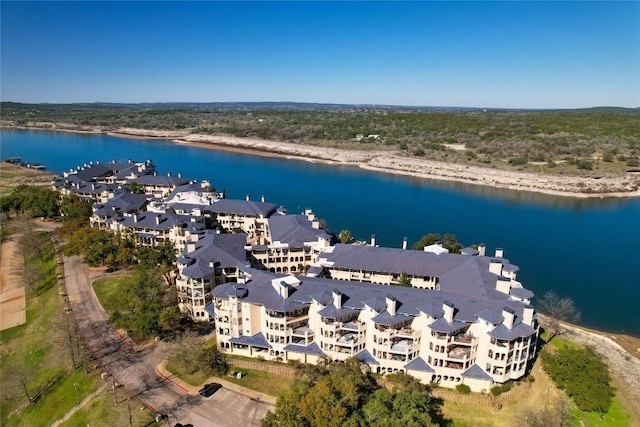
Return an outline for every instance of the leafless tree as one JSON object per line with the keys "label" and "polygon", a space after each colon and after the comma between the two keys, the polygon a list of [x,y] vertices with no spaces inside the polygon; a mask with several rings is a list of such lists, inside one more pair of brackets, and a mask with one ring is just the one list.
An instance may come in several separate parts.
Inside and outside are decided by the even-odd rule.
{"label": "leafless tree", "polygon": [[526,427],[565,427],[571,425],[570,416],[570,405],[567,399],[562,397],[558,397],[544,407],[537,409],[528,409],[522,412],[519,417],[518,425]]}
{"label": "leafless tree", "polygon": [[538,307],[541,312],[547,316],[546,322],[545,326],[549,335],[547,341],[548,342],[560,332],[560,322],[580,322],[581,315],[574,302],[570,297],[560,297],[553,291],[547,291],[538,303]]}

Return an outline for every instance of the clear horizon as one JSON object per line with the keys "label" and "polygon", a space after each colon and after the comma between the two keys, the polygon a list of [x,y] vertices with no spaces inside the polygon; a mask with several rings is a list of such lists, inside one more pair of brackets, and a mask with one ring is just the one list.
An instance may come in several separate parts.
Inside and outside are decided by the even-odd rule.
{"label": "clear horizon", "polygon": [[640,2],[200,2],[0,2],[0,88],[2,101],[33,103],[130,103],[293,102],[340,104],[525,109],[566,109],[610,106],[640,108]]}

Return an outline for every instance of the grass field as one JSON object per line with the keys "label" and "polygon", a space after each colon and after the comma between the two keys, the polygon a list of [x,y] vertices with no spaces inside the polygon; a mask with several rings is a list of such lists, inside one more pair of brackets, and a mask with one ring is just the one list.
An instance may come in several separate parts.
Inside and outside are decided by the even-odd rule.
{"label": "grass field", "polygon": [[[41,273],[41,279],[37,286],[41,291],[37,296],[27,290],[27,301],[26,324],[2,331],[0,335],[0,378],[2,385],[2,400],[0,410],[0,426],[45,426],[62,416],[76,404],[76,387],[80,399],[94,391],[99,385],[100,381],[96,374],[88,376],[78,370],[71,370],[71,360],[68,348],[65,344],[66,316],[63,311],[63,302],[56,287],[52,285],[58,273],[53,252],[49,250],[42,262],[37,258],[29,261]],[[59,374],[59,378],[34,404],[28,401],[25,390],[32,396]]]}
{"label": "grass field", "polygon": [[2,162],[0,162],[0,198],[10,193],[16,186],[23,184],[43,186],[50,186],[53,174],[48,172],[40,171],[14,165]]}
{"label": "grass field", "polygon": [[[153,425],[154,418],[154,414],[135,400],[127,401],[121,396],[118,400],[118,404],[114,405],[114,397],[111,389],[106,388],[93,399],[64,422],[60,425],[65,427],[86,426],[126,426],[130,425],[136,427]],[[131,424],[129,424],[129,414],[131,414]]]}

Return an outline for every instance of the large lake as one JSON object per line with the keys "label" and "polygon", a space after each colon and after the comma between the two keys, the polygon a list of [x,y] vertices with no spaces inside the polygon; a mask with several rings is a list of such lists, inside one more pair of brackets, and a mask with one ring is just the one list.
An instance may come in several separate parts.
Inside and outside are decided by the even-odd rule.
{"label": "large lake", "polygon": [[248,193],[256,201],[264,194],[267,201],[283,205],[293,214],[310,206],[333,233],[348,227],[357,239],[367,240],[375,233],[378,245],[400,247],[404,236],[411,244],[427,233],[454,234],[462,244],[487,243],[487,254],[492,254],[496,247],[504,248],[506,258],[521,268],[517,279],[539,296],[549,289],[562,296],[570,296],[582,311],[582,323],[590,327],[640,336],[640,199],[577,199],[502,190],[377,173],[350,167],[341,167],[197,148],[168,141],[126,139],[108,136],[36,131],[4,130],[0,133],[1,158],[20,156],[26,161],[44,163],[50,171],[60,173],[88,162],[132,159],[141,160],[152,159],[160,173],[182,173],[186,177],[199,180],[208,179],[219,190],[225,189],[229,198],[244,198]]}

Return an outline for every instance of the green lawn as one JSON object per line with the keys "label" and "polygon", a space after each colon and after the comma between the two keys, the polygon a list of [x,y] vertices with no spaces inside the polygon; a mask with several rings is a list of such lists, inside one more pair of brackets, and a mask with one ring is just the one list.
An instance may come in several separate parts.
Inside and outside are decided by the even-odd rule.
{"label": "green lawn", "polygon": [[86,426],[129,426],[129,414],[131,414],[131,425],[136,427],[156,425],[154,421],[154,414],[135,400],[127,402],[122,395],[118,399],[118,404],[114,405],[114,398],[112,390],[107,388],[74,414],[66,421],[60,425],[65,427]]}
{"label": "green lawn", "polygon": [[591,412],[583,412],[574,408],[573,415],[575,422],[574,426],[587,427],[605,426],[610,427],[626,427],[630,426],[631,418],[630,413],[622,405],[617,396],[612,401],[612,403],[607,413],[603,414]]}
{"label": "green lawn", "polygon": [[114,308],[120,305],[119,300],[122,294],[122,289],[130,278],[129,276],[114,276],[112,277],[107,277],[96,280],[93,283],[94,290],[102,306],[108,314],[109,313],[113,312]]}
{"label": "green lawn", "polygon": [[246,375],[239,379],[239,378],[227,375],[223,378],[230,382],[246,387],[255,391],[277,397],[283,394],[293,386],[295,380],[293,378],[274,375],[266,371],[231,368],[232,371],[241,371]]}

